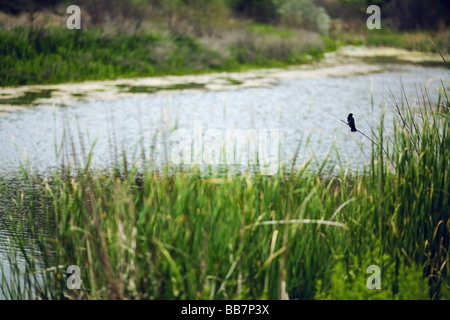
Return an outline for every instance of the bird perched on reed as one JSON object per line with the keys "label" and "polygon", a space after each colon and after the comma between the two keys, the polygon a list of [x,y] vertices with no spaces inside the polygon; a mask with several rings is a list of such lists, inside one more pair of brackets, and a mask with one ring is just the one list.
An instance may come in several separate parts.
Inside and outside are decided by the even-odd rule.
{"label": "bird perched on reed", "polygon": [[347,118],[347,120],[348,124],[351,129],[352,132],[356,132],[357,130],[355,126],[355,121],[353,117],[353,115],[354,114],[350,113]]}

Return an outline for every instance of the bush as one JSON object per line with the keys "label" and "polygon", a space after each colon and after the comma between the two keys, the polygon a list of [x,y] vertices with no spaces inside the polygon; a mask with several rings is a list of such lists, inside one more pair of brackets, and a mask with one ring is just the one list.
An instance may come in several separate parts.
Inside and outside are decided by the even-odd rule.
{"label": "bush", "polygon": [[330,18],[323,7],[318,7],[310,0],[276,0],[277,12],[280,15],[281,21],[290,26],[296,26],[319,32],[324,35],[328,34],[330,26]]}

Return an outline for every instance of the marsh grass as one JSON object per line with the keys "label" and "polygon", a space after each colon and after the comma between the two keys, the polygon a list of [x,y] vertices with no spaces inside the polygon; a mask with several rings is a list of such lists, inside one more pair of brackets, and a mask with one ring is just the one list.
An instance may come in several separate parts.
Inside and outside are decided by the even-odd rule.
{"label": "marsh grass", "polygon": [[24,92],[21,96],[9,98],[4,98],[0,99],[0,104],[19,105],[23,105],[27,106],[32,105],[36,102],[36,100],[43,98],[49,98],[52,96],[52,92],[57,90],[53,89],[44,89],[44,90]]}
{"label": "marsh grass", "polygon": [[102,29],[68,30],[65,26],[40,28],[19,27],[9,30],[0,28],[0,86],[9,86],[71,82],[165,75],[193,74],[216,71],[235,71],[266,67],[283,67],[294,64],[304,63],[320,59],[329,45],[323,42],[317,34],[304,31],[297,31],[291,34],[286,31],[275,31],[269,29],[263,33],[260,29],[254,30],[251,25],[238,29],[224,30],[222,35],[199,37],[187,34],[171,33],[155,31],[143,31],[130,34],[119,31],[108,33]]}
{"label": "marsh grass", "polygon": [[[387,47],[401,48],[409,50],[414,50],[424,52],[433,52],[438,53],[437,47],[442,49],[445,53],[448,53],[450,49],[450,33],[448,30],[434,31],[397,32],[385,26],[378,30],[377,29],[371,30],[364,25],[352,32],[344,32],[341,30],[335,30],[330,36],[331,39],[335,41],[340,45],[344,44],[357,45],[362,45],[380,47],[382,46]],[[429,40],[433,38],[433,42]]]}
{"label": "marsh grass", "polygon": [[[400,102],[392,101],[393,110],[397,113],[393,136],[387,136],[382,116],[378,129],[372,133],[372,154],[370,164],[353,172],[343,170],[327,177],[320,170],[326,163],[314,163],[312,159],[299,163],[284,164],[274,176],[264,176],[251,171],[239,173],[202,171],[197,167],[185,169],[166,165],[160,168],[144,156],[145,166],[130,164],[125,153],[115,152],[115,167],[102,171],[89,167],[92,149],[81,148],[83,165],[75,167],[65,165],[49,179],[42,179],[33,174],[24,162],[19,180],[23,185],[14,191],[5,180],[0,180],[0,191],[4,199],[11,199],[5,210],[10,222],[8,258],[13,280],[2,277],[2,294],[11,299],[37,298],[42,299],[384,299],[449,299],[450,191],[450,140],[447,92],[442,86],[437,108],[429,103],[427,90],[411,105],[405,96]],[[68,290],[66,269],[71,264],[81,268],[82,290]],[[366,268],[377,264],[381,270],[381,290],[368,290]],[[33,237],[25,237],[24,228]]]}

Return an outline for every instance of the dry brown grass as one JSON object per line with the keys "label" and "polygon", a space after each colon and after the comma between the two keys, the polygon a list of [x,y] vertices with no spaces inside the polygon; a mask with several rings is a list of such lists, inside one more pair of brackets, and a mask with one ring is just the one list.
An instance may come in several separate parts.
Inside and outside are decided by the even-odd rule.
{"label": "dry brown grass", "polygon": [[65,16],[58,13],[49,11],[45,11],[37,12],[32,15],[29,13],[21,13],[17,15],[11,15],[0,11],[0,27],[8,30],[17,27],[33,26],[34,27],[40,28],[52,26],[65,25],[68,15]]}

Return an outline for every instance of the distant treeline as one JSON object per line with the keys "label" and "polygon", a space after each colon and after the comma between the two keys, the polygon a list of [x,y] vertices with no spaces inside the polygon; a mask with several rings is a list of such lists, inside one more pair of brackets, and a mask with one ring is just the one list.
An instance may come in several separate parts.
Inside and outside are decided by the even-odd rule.
{"label": "distant treeline", "polygon": [[[78,0],[76,4],[85,6],[94,11],[100,12],[104,10],[119,10],[125,14],[134,15],[138,18],[146,13],[145,8],[151,8],[163,14],[171,15],[178,9],[190,7],[203,12],[208,16],[212,6],[216,10],[224,10],[236,16],[253,19],[258,22],[269,23],[282,23],[304,27],[311,25],[318,31],[324,30],[327,26],[329,18],[342,20],[348,23],[362,23],[367,17],[366,8],[373,4],[380,6],[382,13],[382,21],[397,31],[427,29],[441,29],[450,24],[450,0],[435,0],[431,1],[423,0]],[[46,9],[52,10],[63,5],[74,4],[73,1],[63,0],[0,0],[0,11],[15,14],[23,12],[31,12]]]}
{"label": "distant treeline", "polygon": [[381,9],[382,21],[393,29],[400,31],[404,31],[440,29],[446,26],[450,25],[450,1],[446,0],[347,0],[316,0],[317,5],[324,7],[331,18],[338,18],[348,20],[367,19],[368,14],[359,14],[366,12],[368,5],[378,5]]}

